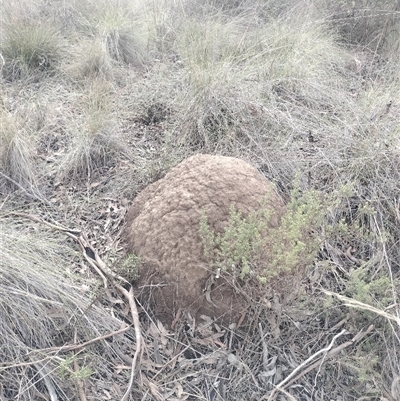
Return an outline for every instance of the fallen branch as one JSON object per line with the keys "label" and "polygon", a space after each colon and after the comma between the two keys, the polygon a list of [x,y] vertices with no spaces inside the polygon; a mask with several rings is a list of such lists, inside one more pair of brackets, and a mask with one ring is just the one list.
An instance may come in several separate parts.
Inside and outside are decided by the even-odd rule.
{"label": "fallen branch", "polygon": [[365,310],[376,314],[386,318],[386,319],[394,321],[400,326],[400,318],[392,314],[386,312],[368,304],[366,304],[356,300],[339,294],[325,290],[321,290],[327,295],[334,296],[338,298],[340,301],[344,302],[344,305],[350,307],[357,309]]}
{"label": "fallen branch", "polygon": [[70,233],[74,235],[79,235],[81,234],[81,230],[77,230],[71,229],[57,225],[51,223],[45,220],[41,217],[35,215],[19,212],[11,212],[5,215],[16,216],[26,218],[31,220],[45,225],[51,228],[61,232]]}
{"label": "fallen branch", "polygon": [[[125,332],[129,330],[132,326],[130,325],[111,333],[101,336],[97,337],[86,342],[81,344],[73,344],[60,347],[54,347],[35,350],[28,354],[27,357],[34,353],[44,353],[46,352],[60,354],[58,353],[74,351],[82,349],[94,343],[114,336]],[[0,364],[0,371],[12,368],[21,367],[25,367],[25,366],[38,364],[50,359],[53,358],[53,354],[46,357],[35,361],[16,364],[12,364],[8,365],[4,364],[2,367]]]}
{"label": "fallen branch", "polygon": [[[75,357],[79,354],[76,352],[74,352],[74,357],[75,355],[74,362],[74,369],[77,379],[77,383],[79,396],[81,401],[87,401],[86,395],[84,390],[84,386],[82,380],[80,379],[78,374],[79,370],[78,359]],[[75,328],[74,337],[74,341],[77,342],[77,331]]]}
{"label": "fallen branch", "polygon": [[42,379],[44,382],[49,394],[50,398],[51,401],[58,401],[58,399],[56,391],[52,382],[47,373],[43,371],[43,367],[36,363],[34,363],[34,365],[39,375]]}
{"label": "fallen branch", "polygon": [[297,373],[302,369],[310,362],[314,359],[321,354],[325,353],[326,354],[332,347],[336,339],[346,333],[346,330],[342,330],[341,332],[335,335],[331,341],[331,342],[327,347],[320,350],[319,351],[312,355],[306,360],[299,365],[292,373],[279,383],[271,393],[267,401],[271,401],[273,396],[275,393],[277,391],[285,388],[285,385],[294,377],[296,377]]}

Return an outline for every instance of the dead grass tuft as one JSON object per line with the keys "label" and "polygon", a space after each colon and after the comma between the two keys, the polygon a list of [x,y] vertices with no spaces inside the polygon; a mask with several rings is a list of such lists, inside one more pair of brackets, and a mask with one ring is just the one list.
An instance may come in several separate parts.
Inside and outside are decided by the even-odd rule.
{"label": "dead grass tuft", "polygon": [[146,58],[148,35],[143,19],[144,15],[141,2],[136,2],[120,1],[116,2],[88,0],[84,2],[72,2],[75,15],[75,23],[80,32],[93,39],[95,43],[99,42],[100,47],[104,54],[104,57],[108,57],[113,61],[138,67],[142,65]]}
{"label": "dead grass tuft", "polygon": [[2,33],[3,39],[0,47],[0,51],[4,59],[3,71],[3,75],[6,80],[11,81],[20,79],[37,80],[43,73],[47,74],[53,72],[60,62],[61,52],[61,38],[56,28],[48,22],[42,22],[38,23],[30,19],[16,18],[12,18],[3,23],[2,28]]}
{"label": "dead grass tuft", "polygon": [[118,130],[118,125],[115,119],[114,100],[114,93],[112,85],[100,79],[93,82],[84,89],[79,107],[82,113],[82,119],[80,128],[77,127],[72,130],[73,134],[71,146],[71,150],[66,156],[61,164],[59,176],[61,179],[70,178],[85,178],[89,180],[93,175],[98,173],[126,151],[122,142],[121,142]]}
{"label": "dead grass tuft", "polygon": [[381,0],[377,1],[369,0],[364,0],[361,4],[357,3],[343,2],[331,2],[326,0],[321,2],[320,10],[324,12],[345,43],[354,46],[362,47],[377,56],[382,55],[393,55],[393,51],[398,51],[400,44],[398,32],[400,25],[400,6],[397,1],[387,0]]}
{"label": "dead grass tuft", "polygon": [[0,124],[1,128],[0,137],[0,164],[2,173],[0,178],[1,186],[16,189],[21,188],[26,191],[30,192],[36,192],[37,184],[37,178],[33,158],[34,154],[29,133],[21,127],[13,116],[3,110],[0,115]]}
{"label": "dead grass tuft", "polygon": [[2,323],[0,329],[0,378],[3,394],[7,397],[27,400],[32,398],[38,382],[43,378],[48,391],[53,390],[67,398],[71,391],[77,391],[79,380],[84,380],[83,372],[99,372],[106,368],[104,361],[107,355],[116,357],[111,345],[107,342],[95,344],[76,353],[62,351],[64,345],[68,343],[83,342],[114,331],[119,328],[118,320],[108,315],[99,305],[94,303],[97,292],[97,283],[87,277],[83,280],[75,272],[74,260],[77,253],[65,244],[65,240],[50,234],[14,217],[1,220],[0,241],[2,248],[2,256],[0,260],[0,315]]}
{"label": "dead grass tuft", "polygon": [[280,147],[290,140],[294,130],[307,132],[306,126],[315,125],[330,124],[329,113],[333,103],[342,103],[344,85],[343,74],[350,59],[344,51],[338,47],[331,35],[326,33],[323,24],[304,23],[306,10],[295,16],[283,17],[258,26],[248,15],[228,19],[220,13],[203,20],[193,19],[182,25],[178,38],[180,55],[186,71],[184,78],[185,89],[182,100],[182,118],[176,128],[176,135],[181,137],[182,142],[212,150],[230,149],[236,146],[237,141],[251,147],[265,148],[266,145]]}

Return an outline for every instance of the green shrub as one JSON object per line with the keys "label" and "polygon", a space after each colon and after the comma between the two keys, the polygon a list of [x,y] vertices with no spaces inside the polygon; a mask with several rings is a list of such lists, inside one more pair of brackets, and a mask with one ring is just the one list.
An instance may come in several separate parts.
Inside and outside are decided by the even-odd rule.
{"label": "green shrub", "polygon": [[204,248],[204,255],[210,263],[223,270],[232,269],[233,273],[243,279],[255,274],[263,284],[283,273],[288,273],[309,266],[316,257],[321,243],[319,232],[324,216],[324,208],[318,192],[311,190],[302,194],[297,186],[292,192],[290,201],[278,227],[274,228],[268,227],[273,211],[265,206],[245,217],[231,205],[227,228],[221,233],[216,233],[211,230],[206,216],[203,212],[200,219],[200,235]]}
{"label": "green shrub", "polygon": [[243,278],[249,275],[254,257],[261,251],[263,244],[263,234],[269,221],[271,212],[266,209],[261,209],[257,212],[250,213],[248,217],[244,218],[241,212],[231,205],[228,224],[223,233],[216,233],[212,232],[209,226],[207,218],[204,212],[201,214],[200,223],[200,236],[203,242],[205,256],[217,267],[223,270],[231,269],[238,275]]}
{"label": "green shrub", "polygon": [[382,275],[376,278],[371,278],[368,269],[368,265],[366,264],[350,272],[349,280],[346,287],[346,292],[352,298],[363,303],[384,308],[393,303],[393,299],[392,286],[390,280],[387,276]]}
{"label": "green shrub", "polygon": [[322,225],[325,213],[321,195],[318,191],[310,190],[302,193],[296,184],[291,194],[291,199],[283,216],[279,227],[270,231],[269,238],[269,247],[268,252],[270,261],[270,267],[263,272],[263,280],[275,277],[282,273],[288,273],[293,271],[298,268],[303,268],[309,266],[315,259],[319,250],[322,240],[319,232]]}

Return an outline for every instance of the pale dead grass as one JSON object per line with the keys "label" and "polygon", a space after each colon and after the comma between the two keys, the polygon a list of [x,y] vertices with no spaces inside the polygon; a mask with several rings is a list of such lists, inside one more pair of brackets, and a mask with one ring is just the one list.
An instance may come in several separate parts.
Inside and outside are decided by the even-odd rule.
{"label": "pale dead grass", "polygon": [[[72,18],[78,31],[94,41],[105,58],[109,58],[112,61],[138,67],[142,66],[146,59],[148,50],[147,45],[150,33],[146,24],[146,13],[144,9],[145,2],[141,1],[136,2],[122,1],[115,2],[103,1],[93,1],[89,0],[84,2],[78,1],[71,1],[70,6],[73,11]],[[87,64],[90,59],[86,59]]]}
{"label": "pale dead grass", "polygon": [[398,33],[400,25],[400,6],[398,2],[393,0],[367,0],[363,2],[362,7],[356,3],[339,3],[322,0],[320,10],[325,19],[331,21],[333,28],[340,34],[342,41],[351,46],[361,47],[377,56],[382,55],[389,56],[399,51],[400,42]]}
{"label": "pale dead grass", "polygon": [[[0,124],[1,128],[0,137],[0,154],[1,178],[0,176],[1,187],[5,188],[17,189],[21,188],[26,192],[33,193],[37,192],[37,179],[34,161],[34,149],[30,133],[26,130],[14,116],[2,109],[0,112]],[[4,193],[8,192],[5,189]]]}
{"label": "pale dead grass", "polygon": [[119,130],[119,126],[116,117],[117,111],[114,104],[115,93],[113,85],[102,79],[99,79],[92,82],[84,88],[79,103],[76,105],[79,113],[80,124],[75,124],[71,127],[72,139],[70,146],[70,150],[65,156],[60,166],[59,173],[59,179],[72,179],[81,178],[90,180],[92,176],[98,176],[99,172],[113,162],[118,160],[119,156],[130,152],[124,146]]}
{"label": "pale dead grass", "polygon": [[[0,261],[0,282],[1,348],[0,380],[3,394],[23,400],[31,399],[35,390],[35,386],[45,375],[47,379],[47,391],[53,387],[58,394],[66,396],[70,390],[78,387],[79,369],[89,367],[91,372],[110,369],[105,362],[105,354],[112,358],[116,356],[109,344],[100,343],[75,354],[61,351],[64,344],[86,341],[117,330],[121,322],[107,313],[96,300],[99,295],[98,283],[90,277],[78,273],[75,263],[77,255],[76,251],[57,235],[16,217],[3,218],[1,222],[0,239],[2,254]],[[72,360],[78,361],[74,368]]]}

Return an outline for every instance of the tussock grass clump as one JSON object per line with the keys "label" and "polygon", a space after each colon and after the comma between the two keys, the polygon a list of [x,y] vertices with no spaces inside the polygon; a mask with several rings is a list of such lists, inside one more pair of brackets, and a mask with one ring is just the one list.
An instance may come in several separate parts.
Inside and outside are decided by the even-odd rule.
{"label": "tussock grass clump", "polygon": [[233,0],[229,1],[221,0],[205,0],[200,3],[195,0],[188,0],[183,3],[187,11],[192,10],[198,15],[202,15],[206,16],[213,12],[222,12],[226,15],[233,16],[248,14],[252,14],[254,18],[259,19],[265,22],[272,18],[278,17],[292,11],[300,3],[300,7],[304,7],[304,3],[300,0],[291,0],[287,1],[277,0],[270,0],[266,1],[260,0]]}
{"label": "tussock grass clump", "polygon": [[178,47],[186,72],[185,86],[187,90],[183,99],[183,116],[177,131],[186,133],[181,140],[210,149],[220,148],[238,141],[245,144],[256,143],[260,146],[265,146],[265,139],[273,140],[275,147],[279,142],[288,140],[287,135],[297,127],[321,125],[321,118],[328,124],[333,104],[338,104],[343,108],[344,73],[350,58],[335,42],[333,35],[327,31],[322,23],[304,23],[305,11],[295,16],[283,17],[258,25],[247,15],[228,19],[221,14],[217,14],[204,20],[192,20],[182,26],[178,39]]}
{"label": "tussock grass clump", "polygon": [[96,79],[101,78],[111,80],[113,76],[112,61],[103,44],[100,38],[90,39],[80,42],[79,46],[77,46],[75,60],[65,68],[66,74],[77,80]]}
{"label": "tussock grass clump", "polygon": [[0,111],[0,177],[1,188],[9,187],[13,189],[22,188],[30,192],[36,188],[37,182],[37,178],[34,163],[34,155],[30,135],[18,123],[15,118],[4,110]]}
{"label": "tussock grass clump", "polygon": [[187,133],[181,140],[197,146],[203,146],[207,149],[212,149],[220,142],[230,142],[240,131],[243,126],[241,119],[245,116],[248,103],[244,97],[241,85],[243,78],[243,73],[240,69],[240,63],[245,54],[241,45],[243,33],[239,21],[227,21],[222,16],[218,15],[205,20],[198,20],[194,19],[186,22],[178,36],[178,48],[187,73],[185,85],[187,90],[182,101],[186,106],[183,112],[183,118],[177,130]]}
{"label": "tussock grass clump", "polygon": [[75,14],[74,20],[79,31],[83,33],[88,37],[92,39],[97,56],[90,55],[82,61],[87,65],[91,60],[95,65],[99,59],[108,60],[124,64],[128,64],[138,67],[143,65],[146,57],[149,33],[145,25],[146,15],[143,9],[141,2],[117,1],[94,1],[88,0],[83,2],[80,1],[72,2]]}
{"label": "tussock grass clump", "polygon": [[[338,73],[342,72],[349,57],[337,44],[333,35],[327,28],[325,24],[307,20],[306,12],[302,11],[295,16],[292,15],[274,19],[263,27],[253,30],[249,39],[254,45],[250,48],[253,58],[249,61],[249,65],[254,65],[254,73],[261,73],[263,77],[271,81],[280,80],[288,80],[294,85],[323,83],[326,78],[326,85],[339,77]],[[335,83],[340,85],[340,80]],[[258,63],[253,63],[258,60]]]}
{"label": "tussock grass clump", "polygon": [[11,81],[19,79],[32,79],[36,80],[41,74],[54,72],[60,61],[61,55],[61,38],[56,28],[49,23],[30,19],[21,19],[13,18],[3,23],[2,30],[3,39],[0,48],[0,52],[4,58],[3,75],[5,79]]}
{"label": "tussock grass clump", "polygon": [[112,85],[102,79],[93,82],[84,90],[79,107],[82,114],[78,124],[72,130],[73,136],[70,150],[63,161],[60,170],[60,178],[85,178],[89,179],[98,172],[116,157],[126,151],[118,131],[118,125],[114,116],[114,93]]}
{"label": "tussock grass clump", "polygon": [[[73,273],[72,262],[76,255],[75,251],[65,245],[65,241],[47,232],[39,231],[33,226],[27,227],[16,216],[11,219],[3,219],[0,223],[0,240],[2,251],[0,262],[0,348],[0,381],[2,385],[2,392],[5,397],[26,400],[32,399],[38,390],[61,395],[66,398],[70,391],[77,392],[78,379],[84,379],[83,373],[98,372],[107,368],[105,363],[99,362],[113,351],[106,343],[84,348],[84,352],[73,353],[61,351],[64,344],[86,341],[118,329],[118,321],[111,317],[101,308],[92,303],[98,285],[86,278],[84,283]],[[53,353],[51,347],[61,347],[59,352]],[[73,359],[75,366],[70,364]]]}

